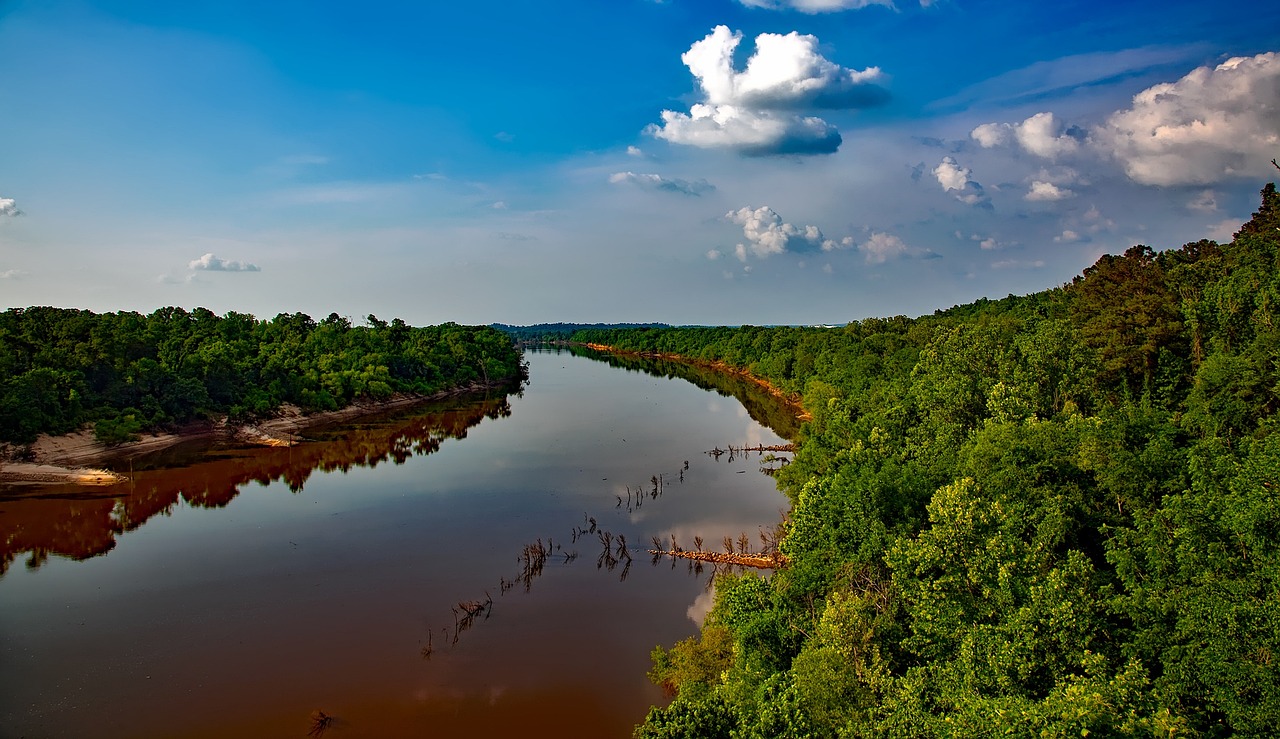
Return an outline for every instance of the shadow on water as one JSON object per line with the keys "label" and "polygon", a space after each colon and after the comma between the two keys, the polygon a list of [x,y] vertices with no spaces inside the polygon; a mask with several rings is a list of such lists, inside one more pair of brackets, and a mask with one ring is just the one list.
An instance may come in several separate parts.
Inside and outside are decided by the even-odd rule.
{"label": "shadow on water", "polygon": [[506,396],[466,400],[454,398],[388,414],[365,417],[354,423],[309,429],[306,442],[286,448],[213,445],[203,439],[150,455],[116,462],[115,467],[131,479],[113,486],[95,489],[46,487],[0,491],[0,577],[21,554],[27,554],[27,568],[38,568],[52,555],[81,560],[104,554],[114,548],[117,536],[136,529],[156,515],[169,513],[181,500],[196,508],[225,508],[252,481],[264,486],[282,480],[294,494],[302,491],[312,472],[372,468],[384,463],[403,464],[410,458],[432,454],[448,439],[465,439],[469,430],[484,420],[510,416],[511,408]]}

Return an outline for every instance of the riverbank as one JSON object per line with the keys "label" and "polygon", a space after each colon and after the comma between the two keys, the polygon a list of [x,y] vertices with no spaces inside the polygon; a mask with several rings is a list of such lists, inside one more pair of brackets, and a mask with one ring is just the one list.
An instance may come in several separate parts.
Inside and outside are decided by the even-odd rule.
{"label": "riverbank", "polygon": [[340,409],[307,414],[292,404],[281,406],[273,417],[246,424],[231,423],[225,418],[186,425],[172,432],[143,434],[135,441],[109,446],[97,440],[91,427],[61,436],[40,435],[34,443],[25,447],[0,449],[0,485],[110,485],[128,479],[123,475],[95,467],[115,460],[131,458],[163,450],[184,442],[200,439],[228,439],[251,445],[282,447],[292,446],[304,440],[300,435],[306,429],[351,421],[364,416],[390,412],[445,398],[507,387],[509,381],[487,383],[475,382],[428,395],[398,394],[382,400],[361,400]]}
{"label": "riverbank", "polygon": [[676,362],[739,377],[760,387],[783,402],[800,421],[810,421],[813,417],[803,406],[802,400],[798,395],[784,391],[765,379],[755,375],[746,370],[724,362],[709,362],[671,353],[636,351],[619,349],[609,345],[588,343],[581,345],[591,349],[623,356],[632,356],[647,359],[655,359]]}

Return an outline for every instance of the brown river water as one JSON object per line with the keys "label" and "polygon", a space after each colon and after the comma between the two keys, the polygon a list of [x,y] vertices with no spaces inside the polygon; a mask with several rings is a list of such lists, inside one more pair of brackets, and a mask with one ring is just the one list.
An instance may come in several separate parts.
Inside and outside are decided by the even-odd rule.
{"label": "brown river water", "polygon": [[0,737],[432,737],[436,736],[625,737],[664,694],[645,679],[651,649],[693,635],[711,601],[711,569],[647,555],[653,535],[690,549],[695,535],[713,543],[773,527],[786,505],[758,454],[709,456],[708,449],[780,444],[796,425],[782,404],[748,383],[676,365],[613,359],[612,364],[561,351],[528,351],[532,380],[518,395],[456,399],[341,427],[310,430],[307,442],[291,448],[213,448],[200,443],[115,464],[131,481],[107,489],[0,488]]}

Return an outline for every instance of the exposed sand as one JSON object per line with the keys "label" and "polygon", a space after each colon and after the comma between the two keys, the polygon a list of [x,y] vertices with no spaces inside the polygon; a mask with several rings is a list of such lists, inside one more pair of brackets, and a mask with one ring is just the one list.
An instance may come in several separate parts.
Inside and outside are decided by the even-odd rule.
{"label": "exposed sand", "polygon": [[278,409],[275,417],[247,425],[229,425],[226,420],[193,424],[176,433],[144,434],[138,440],[110,447],[96,440],[91,428],[60,436],[40,435],[23,457],[26,461],[10,461],[16,449],[0,447],[0,484],[48,484],[109,485],[128,478],[106,470],[86,469],[85,465],[101,464],[112,459],[129,458],[164,449],[194,438],[219,436],[233,438],[244,443],[266,446],[291,446],[303,440],[297,434],[307,428],[352,420],[364,416],[485,389],[484,384],[474,383],[428,396],[402,394],[380,401],[363,400],[335,411],[304,414],[300,408],[287,404]]}
{"label": "exposed sand", "polygon": [[123,476],[107,470],[84,468],[71,469],[64,467],[31,463],[5,463],[0,469],[0,481],[10,484],[73,484],[85,486],[108,486],[127,479]]}

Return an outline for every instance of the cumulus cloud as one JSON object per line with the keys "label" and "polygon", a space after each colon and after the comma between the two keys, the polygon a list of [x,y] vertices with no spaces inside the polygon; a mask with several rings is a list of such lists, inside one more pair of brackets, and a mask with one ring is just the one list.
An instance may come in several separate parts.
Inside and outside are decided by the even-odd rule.
{"label": "cumulus cloud", "polygon": [[1212,184],[1232,177],[1256,175],[1265,171],[1280,145],[1280,56],[1275,51],[1251,57],[1234,57],[1213,68],[1200,67],[1175,82],[1156,85],[1136,94],[1130,108],[1118,111],[1092,133],[1101,149],[1116,159],[1133,182],[1150,185]]}
{"label": "cumulus cloud", "polygon": [[825,239],[821,231],[815,226],[797,226],[783,221],[780,215],[767,205],[753,209],[748,206],[726,214],[725,218],[743,227],[746,244],[738,244],[734,253],[740,260],[745,261],[748,250],[758,258],[765,258],[771,255],[787,252],[803,252],[821,248]]}
{"label": "cumulus cloud", "polygon": [[866,241],[858,245],[858,250],[863,253],[868,264],[880,264],[899,257],[905,256],[909,250],[908,246],[897,236],[882,232],[873,232]]}
{"label": "cumulus cloud", "polygon": [[843,141],[836,128],[820,118],[788,115],[771,112],[757,112],[730,106],[716,106],[694,104],[689,114],[672,111],[662,111],[663,125],[652,124],[645,130],[651,135],[669,142],[707,148],[727,148],[747,156],[760,156],[794,154],[833,154]]}
{"label": "cumulus cloud", "polygon": [[1076,231],[1069,229],[1064,229],[1060,235],[1054,237],[1053,240],[1056,243],[1072,243],[1080,241],[1082,237]]}
{"label": "cumulus cloud", "polygon": [[984,148],[994,148],[1013,140],[1024,150],[1039,157],[1051,159],[1077,151],[1086,135],[1080,128],[1062,126],[1052,112],[1040,112],[1017,124],[999,123],[988,123],[977,126],[970,132],[970,137]]}
{"label": "cumulus cloud", "polygon": [[241,261],[226,260],[218,257],[211,253],[207,253],[198,259],[190,261],[187,267],[194,271],[242,272],[257,272],[261,271],[257,265]]}
{"label": "cumulus cloud", "polygon": [[14,199],[0,197],[0,217],[14,217],[23,214],[18,208]]}
{"label": "cumulus cloud", "polygon": [[744,72],[734,70],[733,55],[743,36],[721,25],[705,38],[693,44],[681,59],[697,79],[709,104],[741,106],[756,110],[794,110],[807,107],[828,108],[857,108],[884,102],[888,94],[878,83],[884,79],[880,69],[874,66],[861,71],[844,68],[826,59],[818,52],[818,39],[811,35],[762,33],[755,38],[756,51],[748,60]]}
{"label": "cumulus cloud", "polygon": [[639,158],[643,158],[645,156],[643,151],[639,148],[633,145],[627,147],[626,152],[628,156]]}
{"label": "cumulus cloud", "polygon": [[948,192],[954,192],[957,199],[969,205],[984,205],[989,202],[982,186],[971,178],[971,170],[960,165],[954,158],[947,156],[934,168],[933,173],[941,186]]}
{"label": "cumulus cloud", "polygon": [[956,160],[948,156],[943,159],[933,172],[939,183],[946,191],[957,190],[963,190],[969,183],[970,170],[959,165]]}
{"label": "cumulus cloud", "polygon": [[704,179],[692,181],[676,178],[666,178],[656,174],[637,173],[629,171],[612,173],[609,178],[609,182],[615,184],[629,184],[643,188],[675,193],[688,196],[699,196],[716,188]]}
{"label": "cumulus cloud", "polygon": [[1036,180],[1031,183],[1030,188],[1024,199],[1034,202],[1053,202],[1062,200],[1075,196],[1074,192],[1067,188],[1061,188],[1052,183]]}
{"label": "cumulus cloud", "polygon": [[666,110],[661,112],[662,123],[648,126],[647,134],[678,144],[735,149],[747,155],[833,153],[842,142],[839,132],[822,118],[800,115],[803,110],[864,108],[882,103],[889,99],[881,69],[874,67],[858,71],[836,65],[818,53],[818,38],[793,32],[786,34],[761,34],[754,39],[756,48],[743,71],[736,70],[733,56],[743,36],[722,25],[700,41],[695,42],[681,58],[697,81],[705,100],[693,105],[688,113]]}

